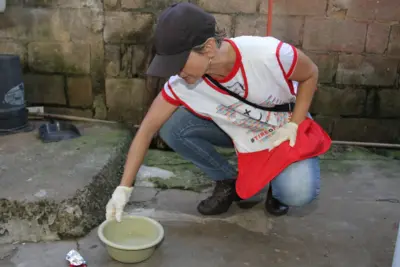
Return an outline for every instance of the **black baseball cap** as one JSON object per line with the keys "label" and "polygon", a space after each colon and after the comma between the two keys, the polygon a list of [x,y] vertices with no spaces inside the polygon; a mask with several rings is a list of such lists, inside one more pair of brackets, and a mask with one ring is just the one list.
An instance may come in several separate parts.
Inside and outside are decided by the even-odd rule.
{"label": "black baseball cap", "polygon": [[147,75],[162,77],[169,77],[178,74],[184,67],[191,51],[193,47],[203,44],[209,38],[215,35],[216,20],[213,16],[194,4],[188,3],[178,3],[170,6],[161,13],[158,20],[154,36],[154,42],[156,54],[147,71]]}

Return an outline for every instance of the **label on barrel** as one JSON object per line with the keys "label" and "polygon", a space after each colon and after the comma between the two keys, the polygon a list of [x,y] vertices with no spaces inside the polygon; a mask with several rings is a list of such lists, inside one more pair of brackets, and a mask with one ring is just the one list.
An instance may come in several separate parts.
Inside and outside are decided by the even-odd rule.
{"label": "label on barrel", "polygon": [[24,105],[24,85],[25,84],[21,83],[20,84],[12,88],[5,94],[4,98],[4,102],[10,105],[21,106],[19,105]]}

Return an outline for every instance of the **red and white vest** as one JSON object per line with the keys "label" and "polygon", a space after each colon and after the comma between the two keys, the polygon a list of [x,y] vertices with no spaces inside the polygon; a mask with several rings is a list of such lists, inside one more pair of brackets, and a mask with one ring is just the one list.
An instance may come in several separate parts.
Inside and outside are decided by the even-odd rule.
{"label": "red and white vest", "polygon": [[[239,196],[244,199],[251,197],[262,189],[287,166],[296,161],[320,155],[324,153],[330,148],[331,141],[326,132],[315,122],[309,118],[299,125],[298,134],[295,147],[291,148],[287,142],[272,150],[269,138],[277,128],[281,127],[290,120],[291,112],[271,112],[258,109],[244,103],[232,96],[221,90],[204,77],[194,85],[190,85],[178,76],[172,76],[164,87],[162,93],[165,99],[174,105],[183,105],[188,109],[199,116],[213,121],[232,138],[237,153],[239,174],[237,178],[236,189]],[[288,79],[294,69],[297,59],[296,50],[291,46],[272,37],[242,36],[227,40],[236,51],[237,58],[236,63],[231,74],[219,82],[229,89],[255,104],[267,107],[296,101],[297,83]]]}

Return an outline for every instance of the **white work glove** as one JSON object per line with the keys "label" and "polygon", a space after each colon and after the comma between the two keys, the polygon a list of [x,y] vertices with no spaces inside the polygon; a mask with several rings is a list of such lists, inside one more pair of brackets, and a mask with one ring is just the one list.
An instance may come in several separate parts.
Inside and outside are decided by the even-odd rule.
{"label": "white work glove", "polygon": [[295,145],[296,141],[298,126],[297,124],[293,122],[289,122],[280,128],[277,129],[270,139],[271,144],[272,142],[272,146],[271,150],[276,147],[280,145],[282,143],[288,140],[289,140],[289,144],[292,148]]}
{"label": "white work glove", "polygon": [[106,220],[110,220],[114,218],[119,222],[121,221],[122,214],[125,206],[129,200],[133,190],[133,187],[119,186],[115,189],[115,190],[112,195],[112,197],[109,201],[106,206]]}

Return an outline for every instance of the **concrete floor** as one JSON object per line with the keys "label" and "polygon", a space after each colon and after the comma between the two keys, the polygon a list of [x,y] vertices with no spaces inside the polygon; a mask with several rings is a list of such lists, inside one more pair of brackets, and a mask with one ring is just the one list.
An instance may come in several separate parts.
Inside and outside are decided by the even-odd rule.
{"label": "concrete floor", "polygon": [[103,220],[100,216],[115,186],[119,183],[118,178],[126,153],[131,141],[131,134],[125,129],[116,125],[110,125],[86,123],[73,123],[80,129],[81,137],[74,139],[51,143],[43,143],[38,137],[38,130],[43,121],[35,121],[33,131],[0,136],[0,244],[7,244],[15,242],[31,242],[57,240],[62,236],[69,236],[78,237],[85,234]]}
{"label": "concrete floor", "polygon": [[95,175],[99,173],[109,160],[110,155],[109,151],[119,143],[124,131],[102,125],[76,124],[82,134],[81,138],[61,142],[49,143],[43,143],[38,137],[38,129],[41,123],[37,122],[32,132],[1,136],[0,141],[0,175],[1,181],[0,196],[12,201],[37,201],[43,199],[50,199],[54,201],[61,201],[73,196],[78,188],[82,188],[89,184]]}
{"label": "concrete floor", "polygon": [[[301,209],[292,209],[287,216],[276,218],[264,213],[262,204],[244,212],[234,205],[226,215],[213,217],[204,217],[197,214],[195,205],[208,194],[170,189],[161,191],[155,188],[137,187],[130,205],[126,208],[126,212],[132,214],[143,214],[154,218],[161,222],[166,232],[165,240],[149,260],[139,264],[128,266],[149,267],[161,266],[170,267],[182,266],[211,267],[262,266],[303,267],[351,267],[355,266],[372,267],[391,266],[400,215],[400,203],[399,199],[400,183],[398,161],[382,160],[353,160],[347,163],[349,168],[340,172],[333,170],[324,172],[322,192],[319,199],[310,205]],[[70,249],[78,249],[90,266],[103,267],[121,267],[126,266],[110,259],[103,245],[98,239],[95,228],[87,237],[77,240],[46,243],[9,245],[0,247],[0,267],[41,267],[66,266],[65,255]]]}
{"label": "concrete floor", "polygon": [[[400,218],[400,160],[368,153],[364,150],[334,148],[321,159],[322,184],[321,194],[315,202],[301,209],[292,209],[287,216],[276,218],[265,213],[262,203],[250,210],[241,210],[235,205],[224,215],[212,217],[203,217],[196,212],[196,205],[209,194],[211,182],[192,165],[171,152],[150,151],[145,163],[148,167],[142,168],[131,200],[125,211],[129,214],[141,214],[157,219],[165,228],[165,240],[148,261],[134,265],[119,264],[109,257],[104,246],[99,240],[95,229],[81,239],[34,243],[17,243],[0,245],[0,267],[41,267],[68,266],[64,256],[72,249],[77,249],[87,261],[89,267],[120,267],[127,266],[150,267],[202,266],[213,267],[260,266],[295,267],[391,267]],[[46,146],[48,152],[37,155],[33,145],[41,142],[26,142],[26,149],[17,142],[3,142],[1,146],[0,165],[1,196],[9,204],[19,196],[19,200],[46,199],[45,195],[36,193],[45,188],[48,197],[52,196],[56,199],[66,198],[84,185],[89,188],[97,186],[95,197],[87,200],[85,206],[102,198],[101,204],[91,216],[101,216],[105,201],[113,189],[109,183],[91,184],[85,173],[105,163],[100,150],[106,148],[86,130],[86,138],[91,140],[96,149],[80,149],[80,158],[76,158],[62,146],[74,149],[66,142]],[[106,175],[105,180],[117,184],[119,179],[118,174]],[[66,156],[74,163],[58,165],[67,172],[60,172],[54,162],[62,164]],[[18,151],[19,161],[12,161],[10,152],[14,150]],[[26,179],[13,179],[13,172]],[[34,157],[26,157],[28,147]],[[62,186],[66,179],[70,182],[70,187]],[[0,238],[8,234],[0,228]],[[78,171],[82,174],[71,177],[70,173]],[[102,141],[107,143],[114,138],[108,137]],[[0,222],[7,221],[1,213]],[[47,170],[41,176],[38,170]],[[227,158],[235,154],[228,152]],[[95,151],[98,157],[91,157]],[[33,224],[26,225],[32,230]],[[33,187],[36,180],[40,183]]]}

